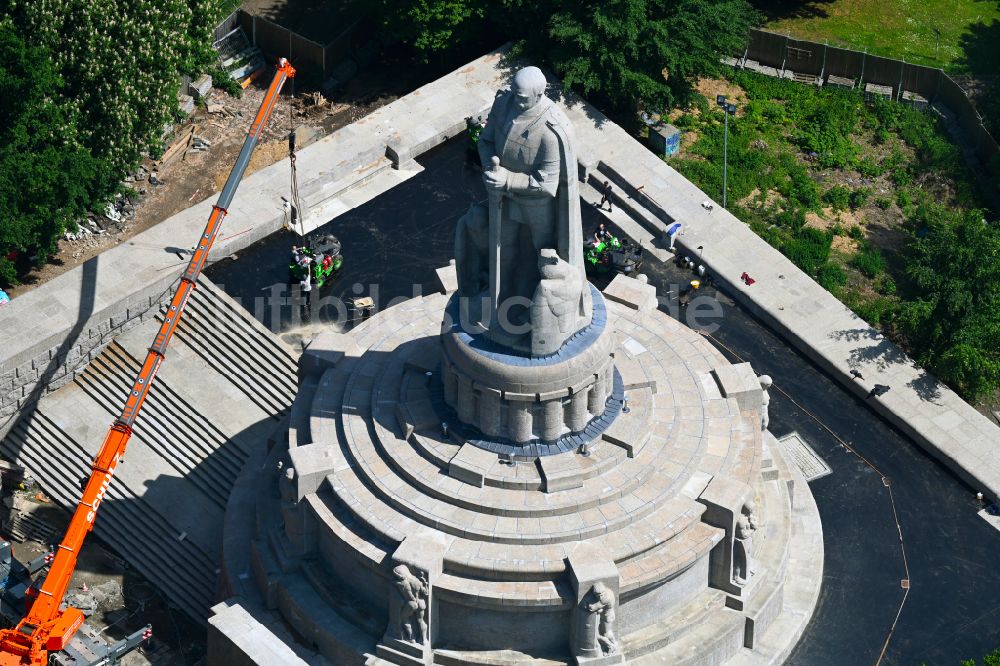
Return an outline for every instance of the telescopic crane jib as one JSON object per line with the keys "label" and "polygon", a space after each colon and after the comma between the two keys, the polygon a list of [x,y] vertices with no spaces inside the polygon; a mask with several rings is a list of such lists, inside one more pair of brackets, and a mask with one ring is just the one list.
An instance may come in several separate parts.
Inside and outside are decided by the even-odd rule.
{"label": "telescopic crane jib", "polygon": [[59,610],[74,571],[80,547],[93,527],[94,518],[122,458],[134,424],[188,300],[220,230],[228,208],[285,82],[295,75],[295,69],[282,57],[278,62],[277,70],[250,128],[238,158],[210,215],[208,222],[170,303],[168,310],[129,393],[121,414],[112,425],[93,464],[91,474],[46,578],[41,587],[34,591],[36,596],[25,618],[14,628],[0,631],[0,666],[47,666],[49,652],[63,650],[84,620],[83,612],[72,607]]}

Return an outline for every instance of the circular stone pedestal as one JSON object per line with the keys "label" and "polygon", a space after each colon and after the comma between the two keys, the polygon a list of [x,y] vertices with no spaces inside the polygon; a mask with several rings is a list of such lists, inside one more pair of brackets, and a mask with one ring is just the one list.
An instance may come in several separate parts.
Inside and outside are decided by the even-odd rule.
{"label": "circular stone pedestal", "polygon": [[[454,409],[459,420],[482,433],[487,439],[525,446],[535,440],[548,446],[532,447],[535,455],[560,452],[578,447],[580,441],[565,441],[563,446],[551,446],[568,435],[583,433],[589,424],[605,414],[614,389],[613,331],[607,320],[607,310],[601,293],[591,286],[593,301],[593,318],[591,324],[571,337],[556,354],[541,358],[532,358],[495,345],[482,335],[473,335],[463,329],[459,317],[458,296],[453,296],[446,309],[445,327],[441,335],[443,353],[441,363],[445,402]],[[593,439],[601,428],[594,427],[587,439]]]}
{"label": "circular stone pedestal", "polygon": [[[809,620],[818,594],[822,568],[822,538],[814,502],[800,473],[782,459],[771,435],[761,431],[761,389],[749,365],[730,365],[705,339],[659,312],[608,301],[602,330],[593,344],[594,378],[552,379],[553,402],[571,424],[583,383],[606,396],[611,358],[631,406],[590,443],[586,455],[575,451],[510,462],[441,428],[446,390],[469,418],[483,420],[475,374],[467,375],[468,384],[449,390],[447,376],[466,374],[473,347],[440,332],[448,297],[434,294],[393,307],[345,334],[330,332],[317,337],[301,359],[303,384],[281,436],[273,436],[268,459],[249,466],[227,519],[224,580],[229,593],[252,596],[251,575],[264,605],[280,615],[306,645],[336,664],[721,664],[734,657],[782,661]],[[530,394],[541,405],[538,378],[529,379],[530,390],[514,390],[518,375],[504,370],[509,393]],[[532,434],[550,432],[544,406],[539,427],[532,411]]]}

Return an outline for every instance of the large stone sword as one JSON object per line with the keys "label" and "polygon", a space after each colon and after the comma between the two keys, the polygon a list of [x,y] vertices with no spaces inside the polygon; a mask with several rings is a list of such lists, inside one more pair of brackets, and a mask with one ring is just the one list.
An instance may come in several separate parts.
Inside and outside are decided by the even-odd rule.
{"label": "large stone sword", "polygon": [[[489,222],[489,238],[491,253],[489,268],[490,298],[490,312],[489,327],[492,328],[497,321],[498,316],[500,285],[501,220],[503,193],[491,190],[490,195]],[[500,158],[494,155],[492,158],[491,171],[495,172],[499,168]]]}

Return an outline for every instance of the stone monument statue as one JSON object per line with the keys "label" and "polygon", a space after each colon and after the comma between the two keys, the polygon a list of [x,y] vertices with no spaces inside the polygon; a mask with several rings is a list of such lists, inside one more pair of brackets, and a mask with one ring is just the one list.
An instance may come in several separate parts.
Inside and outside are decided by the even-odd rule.
{"label": "stone monument statue", "polygon": [[754,502],[750,499],[742,508],[740,517],[737,522],[733,547],[733,582],[740,586],[746,585],[750,579],[750,571],[753,534],[757,528]]}
{"label": "stone monument statue", "polygon": [[429,587],[426,580],[413,575],[407,565],[401,564],[393,569],[394,579],[393,584],[395,593],[390,603],[390,619],[388,627],[388,634],[392,638],[422,645],[427,639],[427,602],[429,594]]}
{"label": "stone monument statue", "polygon": [[591,294],[585,275],[576,162],[570,123],[560,109],[544,95],[546,80],[538,67],[526,67],[515,73],[512,89],[497,96],[478,142],[489,206],[476,205],[458,222],[455,253],[459,295],[462,299],[462,317],[496,343],[538,357],[555,354],[567,339],[591,321]]}

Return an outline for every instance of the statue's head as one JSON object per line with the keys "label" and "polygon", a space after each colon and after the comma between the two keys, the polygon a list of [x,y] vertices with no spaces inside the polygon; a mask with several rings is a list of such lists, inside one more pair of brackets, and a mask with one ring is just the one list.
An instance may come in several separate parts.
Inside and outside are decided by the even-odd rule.
{"label": "statue's head", "polygon": [[392,570],[398,579],[403,579],[409,578],[411,574],[407,566],[403,564],[399,564]]}
{"label": "statue's head", "polygon": [[759,378],[759,382],[762,388],[766,390],[774,383],[771,377],[767,375],[760,375]]}
{"label": "statue's head", "polygon": [[521,69],[514,76],[513,85],[514,103],[520,112],[529,110],[539,102],[544,94],[547,83],[543,73],[538,67],[530,66]]}

